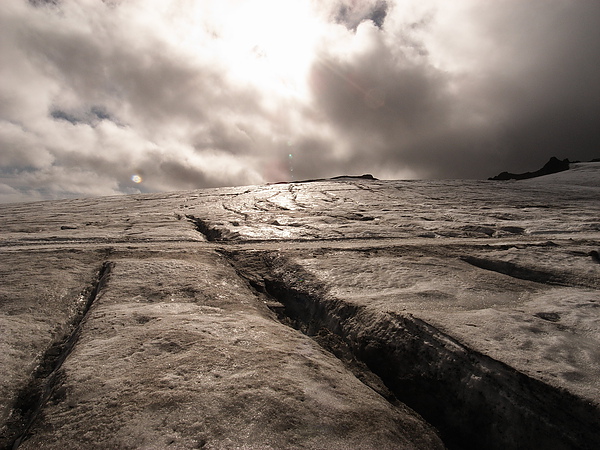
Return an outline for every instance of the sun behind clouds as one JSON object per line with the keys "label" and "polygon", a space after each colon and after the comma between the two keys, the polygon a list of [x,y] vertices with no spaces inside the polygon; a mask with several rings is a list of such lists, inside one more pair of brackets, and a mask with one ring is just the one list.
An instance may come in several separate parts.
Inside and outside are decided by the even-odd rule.
{"label": "sun behind clouds", "polygon": [[305,0],[280,1],[274,0],[259,0],[251,2],[240,2],[226,15],[227,19],[221,23],[219,46],[220,56],[228,66],[230,76],[236,83],[251,84],[266,92],[283,96],[303,97],[306,93],[306,79],[311,64],[315,56],[315,46],[325,26],[311,10],[310,2]]}

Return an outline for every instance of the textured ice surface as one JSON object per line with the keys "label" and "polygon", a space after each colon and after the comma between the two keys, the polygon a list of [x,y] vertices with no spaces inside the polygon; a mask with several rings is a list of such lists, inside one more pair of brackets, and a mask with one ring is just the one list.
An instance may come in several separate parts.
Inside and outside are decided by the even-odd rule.
{"label": "textured ice surface", "polygon": [[[493,366],[510,375],[568,400],[560,406],[575,420],[559,432],[561,424],[551,424],[549,433],[533,425],[539,436],[557,434],[557,448],[568,448],[597,423],[600,398],[600,266],[589,254],[600,249],[600,163],[580,163],[565,172],[524,181],[384,181],[352,179],[33,203],[0,205],[0,365],[3,371],[0,387],[0,445],[8,446],[21,435],[23,448],[119,448],[341,448],[434,448],[442,445],[430,426],[388,392],[394,387],[384,372],[372,374],[358,357],[378,357],[368,345],[350,358],[344,345],[382,337],[390,326],[389,344],[403,337],[402,326],[416,326],[413,361],[425,375],[428,362],[416,358],[428,354],[428,333],[445,357],[437,373],[455,392],[480,392],[463,398],[482,417],[492,393],[478,390],[478,375],[452,376],[453,365],[469,360],[499,386],[513,378],[494,377]],[[311,338],[279,322],[275,314],[289,313],[285,295],[297,302],[312,301],[313,314],[324,316]],[[433,417],[447,442],[468,447],[469,426],[452,423],[463,411],[446,404],[438,406],[447,416]],[[518,448],[517,435],[490,424],[499,448]],[[505,403],[517,412],[505,414],[509,430],[526,406],[514,399]],[[341,320],[356,334],[342,337]],[[338,350],[337,358],[316,343]],[[558,420],[550,410],[544,421]],[[370,370],[386,368],[377,362]]]}

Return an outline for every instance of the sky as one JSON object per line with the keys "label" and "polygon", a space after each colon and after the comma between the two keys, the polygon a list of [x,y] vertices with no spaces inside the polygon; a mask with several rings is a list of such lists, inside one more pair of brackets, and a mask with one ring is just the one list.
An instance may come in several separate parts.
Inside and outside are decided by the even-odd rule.
{"label": "sky", "polygon": [[486,178],[502,171],[520,172],[537,170],[552,156],[584,161],[600,157],[600,1],[594,0],[35,0],[3,0],[0,9],[0,203],[257,184],[369,173],[380,179]]}

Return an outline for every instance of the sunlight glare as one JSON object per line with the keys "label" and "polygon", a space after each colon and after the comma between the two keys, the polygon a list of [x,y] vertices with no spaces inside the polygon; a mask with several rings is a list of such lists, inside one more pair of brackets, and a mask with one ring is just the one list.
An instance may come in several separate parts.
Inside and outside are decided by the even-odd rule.
{"label": "sunlight glare", "polygon": [[239,82],[252,84],[268,92],[272,92],[284,96],[303,97],[306,93],[307,85],[306,80],[311,63],[314,57],[314,49],[323,25],[311,11],[310,2],[306,0],[279,1],[275,0],[259,0],[251,2],[245,2],[230,14],[224,30],[223,43],[223,54],[231,68],[231,75]]}

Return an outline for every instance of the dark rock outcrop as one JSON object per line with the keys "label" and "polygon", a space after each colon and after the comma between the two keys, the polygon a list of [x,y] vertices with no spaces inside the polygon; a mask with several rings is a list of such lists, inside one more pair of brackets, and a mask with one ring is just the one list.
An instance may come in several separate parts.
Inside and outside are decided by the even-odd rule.
{"label": "dark rock outcrop", "polygon": [[344,179],[357,179],[372,180],[376,180],[378,179],[372,176],[374,175],[368,174],[364,174],[360,176],[350,176],[346,175],[338,176],[331,178],[331,180]]}
{"label": "dark rock outcrop", "polygon": [[503,172],[496,176],[488,178],[490,180],[519,180],[533,178],[560,172],[568,170],[570,162],[568,159],[560,160],[555,157],[551,157],[549,161],[540,169],[536,171],[517,174],[507,172]]}
{"label": "dark rock outcrop", "polygon": [[305,183],[320,182],[340,180],[361,180],[378,181],[377,178],[370,174],[364,174],[359,176],[345,175],[337,176],[330,178],[306,179],[308,180],[293,181],[289,182],[287,181],[270,183],[274,185],[293,183]]}

